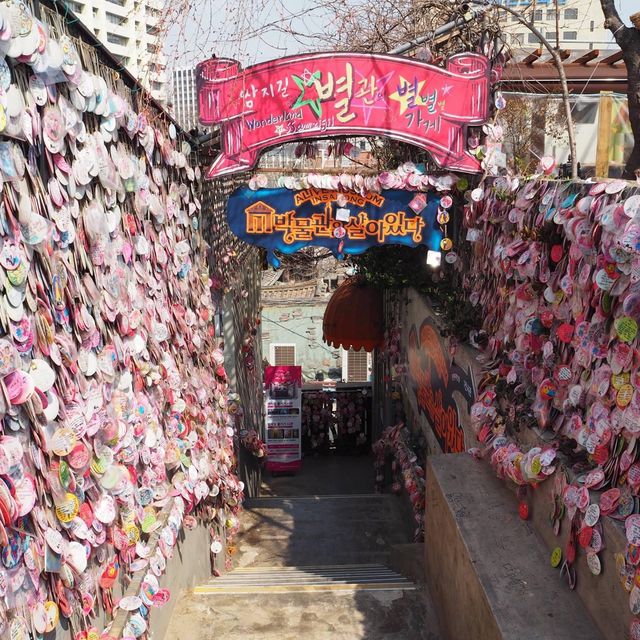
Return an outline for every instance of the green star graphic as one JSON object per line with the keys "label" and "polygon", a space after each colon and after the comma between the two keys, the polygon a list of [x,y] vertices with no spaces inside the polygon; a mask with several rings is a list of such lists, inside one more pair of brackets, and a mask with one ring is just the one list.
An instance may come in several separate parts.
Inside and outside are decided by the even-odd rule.
{"label": "green star graphic", "polygon": [[293,109],[309,105],[316,117],[321,117],[322,111],[321,100],[316,91],[316,97],[312,99],[306,98],[306,90],[309,88],[315,88],[315,80],[321,81],[321,71],[316,71],[306,80],[295,75],[293,75],[294,81],[300,90],[302,91],[291,108]]}

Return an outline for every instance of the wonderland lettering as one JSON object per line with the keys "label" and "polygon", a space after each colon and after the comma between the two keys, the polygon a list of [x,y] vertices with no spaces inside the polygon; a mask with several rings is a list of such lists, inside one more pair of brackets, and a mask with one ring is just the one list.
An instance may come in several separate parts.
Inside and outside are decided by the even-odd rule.
{"label": "wonderland lettering", "polygon": [[[280,265],[274,251],[291,254],[307,246],[319,246],[329,248],[339,259],[348,254],[359,254],[373,246],[385,244],[424,245],[437,251],[443,235],[436,222],[439,197],[434,194],[416,194],[402,190],[389,190],[378,193],[357,194],[310,188],[302,191],[293,191],[286,189],[264,189],[256,191],[243,187],[236,190],[229,198],[227,208],[228,224],[235,235],[247,243],[266,248],[269,262],[275,266]],[[338,211],[344,219],[337,219]]]}
{"label": "wonderland lettering", "polygon": [[456,453],[465,451],[464,432],[460,424],[458,407],[452,393],[457,391],[461,394],[469,410],[474,401],[474,388],[471,370],[465,371],[456,364],[449,361],[449,356],[435,326],[428,317],[423,322],[419,330],[414,325],[410,330],[408,347],[409,371],[419,412],[426,417],[444,453]]}
{"label": "wonderland lettering", "polygon": [[472,53],[457,54],[448,59],[445,67],[438,67],[413,59],[393,55],[350,53],[323,53],[288,57],[255,65],[242,70],[236,60],[214,58],[200,63],[196,70],[200,121],[205,126],[220,125],[221,152],[207,174],[208,178],[249,170],[255,166],[261,153],[268,148],[305,138],[325,138],[339,136],[385,136],[418,146],[429,151],[436,162],[443,168],[473,173],[481,171],[478,160],[466,151],[466,126],[483,124],[489,116],[491,68],[487,57]]}

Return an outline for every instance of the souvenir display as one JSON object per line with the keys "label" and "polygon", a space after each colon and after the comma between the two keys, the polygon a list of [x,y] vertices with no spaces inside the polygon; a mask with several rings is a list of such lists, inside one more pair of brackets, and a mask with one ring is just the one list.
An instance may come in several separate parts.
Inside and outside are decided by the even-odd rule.
{"label": "souvenir display", "polygon": [[337,439],[337,433],[335,427],[335,417],[333,409],[334,401],[334,394],[322,391],[304,391],[302,395],[302,444],[304,453],[326,452]]}
{"label": "souvenir display", "polygon": [[[569,586],[576,585],[572,565],[581,547],[591,573],[600,574],[599,552],[603,547],[601,517],[610,517],[624,521],[629,548],[617,558],[622,586],[629,592],[631,613],[640,614],[633,578],[640,535],[638,500],[640,485],[637,436],[640,431],[640,361],[638,357],[638,323],[640,319],[640,230],[637,189],[624,182],[582,183],[561,182],[538,178],[521,185],[515,179],[499,178],[477,200],[470,194],[465,212],[466,237],[472,239],[472,255],[464,270],[464,287],[472,303],[481,309],[486,346],[487,372],[472,410],[472,422],[482,446],[472,453],[489,455],[499,475],[525,487],[553,477],[555,499],[550,520],[557,535],[565,525],[569,535],[563,566],[573,577]],[[526,427],[541,429],[549,445],[523,450],[512,439],[517,431]]]}
{"label": "souvenir display", "polygon": [[244,410],[242,408],[239,394],[235,393],[228,393],[227,411],[234,421],[235,430],[238,435],[238,443],[242,446],[251,454],[262,461],[266,458],[266,445],[261,439],[257,431],[252,428],[246,429]]}
{"label": "souvenir display", "polygon": [[[229,423],[222,353],[216,346],[205,243],[200,236],[199,168],[190,166],[188,145],[176,139],[158,117],[133,111],[131,98],[116,93],[111,73],[101,76],[84,70],[74,40],[63,34],[56,40],[22,1],[8,0],[0,4],[0,93],[0,327],[0,411],[3,419],[0,440],[0,637],[27,637],[29,628],[43,635],[64,624],[76,640],[96,634],[88,620],[101,608],[109,614],[120,608],[130,613],[126,637],[139,637],[145,632],[149,610],[166,602],[170,594],[157,586],[187,518],[206,516],[211,526],[235,528],[243,486],[233,474],[233,430]],[[111,588],[136,572],[144,572],[140,594],[114,602]]]}
{"label": "souvenir display", "polygon": [[412,443],[410,432],[402,423],[384,430],[380,439],[373,444],[372,448],[375,459],[376,477],[376,491],[383,491],[385,484],[384,470],[387,457],[391,457],[391,464],[393,477],[392,484],[392,491],[399,493],[405,488],[411,502],[417,525],[415,532],[415,538],[417,542],[424,540],[425,481],[425,474],[424,469],[420,461],[426,458],[426,451],[422,451]]}
{"label": "souvenir display", "polygon": [[371,400],[369,395],[363,395],[362,391],[358,390],[353,392],[341,391],[336,394],[336,416],[338,437],[342,446],[352,447],[366,443],[366,432],[367,420],[371,413]]}
{"label": "souvenir display", "polygon": [[[284,176],[279,177],[276,186],[296,191],[311,188],[330,190],[352,191],[363,194],[369,192],[379,193],[384,190],[397,189],[412,191],[449,191],[456,187],[464,192],[469,182],[467,177],[450,174],[429,175],[424,173],[424,166],[405,161],[396,171],[385,171],[377,175],[365,175],[344,173],[339,175],[334,175],[310,173],[306,175]],[[249,188],[256,190],[266,188],[269,183],[264,173],[251,178],[248,183]],[[453,202],[444,201],[443,205],[446,210]]]}

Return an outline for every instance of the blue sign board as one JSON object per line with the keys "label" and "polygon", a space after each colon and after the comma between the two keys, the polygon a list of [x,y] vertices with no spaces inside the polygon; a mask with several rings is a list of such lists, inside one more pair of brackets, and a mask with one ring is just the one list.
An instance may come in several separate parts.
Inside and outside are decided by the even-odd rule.
{"label": "blue sign board", "polygon": [[425,245],[438,252],[443,235],[436,220],[440,198],[436,193],[417,193],[401,190],[386,190],[381,193],[367,193],[363,195],[353,192],[342,192],[312,188],[296,191],[281,188],[254,190],[242,186],[229,197],[227,208],[228,224],[234,234],[245,242],[265,248],[269,262],[276,267],[280,264],[275,251],[291,254],[305,247],[314,246],[329,248],[339,260],[348,254],[359,254],[374,246],[386,244],[401,244],[409,246]]}

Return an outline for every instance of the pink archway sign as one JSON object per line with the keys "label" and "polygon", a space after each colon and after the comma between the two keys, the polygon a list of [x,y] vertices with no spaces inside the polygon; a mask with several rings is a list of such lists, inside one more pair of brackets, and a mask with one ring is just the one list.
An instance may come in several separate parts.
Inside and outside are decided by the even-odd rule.
{"label": "pink archway sign", "polygon": [[206,175],[211,178],[253,169],[264,149],[306,138],[325,138],[341,136],[384,136],[409,143],[428,150],[439,166],[445,169],[474,173],[480,171],[479,161],[467,151],[466,126],[486,123],[490,108],[490,64],[486,56],[470,53],[454,55],[441,67],[399,56],[355,53],[322,53],[281,58],[242,69],[236,60],[214,58],[200,63],[196,68],[200,122],[205,125],[220,125],[221,152]]}

